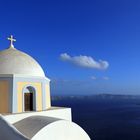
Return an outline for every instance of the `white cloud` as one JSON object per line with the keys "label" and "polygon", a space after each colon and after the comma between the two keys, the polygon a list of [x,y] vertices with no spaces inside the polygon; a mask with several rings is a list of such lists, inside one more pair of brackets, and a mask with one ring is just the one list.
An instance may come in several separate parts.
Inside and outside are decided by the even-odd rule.
{"label": "white cloud", "polygon": [[109,80],[109,77],[106,76],[102,78],[105,80]]}
{"label": "white cloud", "polygon": [[108,68],[109,67],[109,63],[108,62],[104,60],[100,60],[98,61],[94,60],[91,56],[79,55],[81,56],[73,56],[73,57],[69,55],[66,53],[62,53],[61,55],[60,53],[60,58],[61,60],[69,62],[81,67],[89,68],[94,69],[104,70]]}

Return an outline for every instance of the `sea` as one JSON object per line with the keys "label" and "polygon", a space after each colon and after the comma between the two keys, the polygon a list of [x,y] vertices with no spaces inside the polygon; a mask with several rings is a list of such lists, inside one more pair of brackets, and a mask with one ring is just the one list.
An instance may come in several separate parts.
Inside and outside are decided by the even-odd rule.
{"label": "sea", "polygon": [[140,140],[140,96],[124,95],[119,95],[99,94],[101,95],[83,96],[53,96],[52,99],[52,105],[54,106],[71,107],[72,109],[72,113],[73,121],[78,124],[87,132],[91,139],[92,140]]}

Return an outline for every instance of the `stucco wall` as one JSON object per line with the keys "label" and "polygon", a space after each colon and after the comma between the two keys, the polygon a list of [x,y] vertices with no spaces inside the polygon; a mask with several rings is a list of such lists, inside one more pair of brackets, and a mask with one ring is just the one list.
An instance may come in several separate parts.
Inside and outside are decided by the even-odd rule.
{"label": "stucco wall", "polygon": [[25,86],[33,86],[36,90],[37,97],[36,100],[36,102],[37,100],[36,105],[37,103],[36,108],[37,106],[36,110],[38,111],[42,110],[42,90],[41,83],[37,82],[18,82],[17,85],[17,95],[18,93],[17,97],[18,101],[17,103],[18,109],[18,113],[23,112],[22,108],[23,110],[23,90]]}
{"label": "stucco wall", "polygon": [[9,85],[8,81],[4,80],[5,81],[0,81],[0,113],[5,113],[9,112]]}
{"label": "stucco wall", "polygon": [[48,84],[46,84],[46,99],[47,97],[46,102],[46,107],[47,109],[51,107],[51,103],[50,90],[50,85]]}
{"label": "stucco wall", "polygon": [[59,121],[55,121],[49,124],[43,128],[37,133],[36,134],[31,140],[46,140],[44,139],[53,140],[90,140],[90,139],[87,133],[78,125],[72,122],[64,120],[57,120]]}

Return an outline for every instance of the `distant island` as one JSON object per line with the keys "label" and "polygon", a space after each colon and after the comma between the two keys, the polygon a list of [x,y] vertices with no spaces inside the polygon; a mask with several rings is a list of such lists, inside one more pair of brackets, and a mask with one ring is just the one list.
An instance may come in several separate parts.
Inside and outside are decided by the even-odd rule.
{"label": "distant island", "polygon": [[119,94],[110,94],[102,93],[104,94],[100,94],[88,95],[53,95],[52,97],[52,101],[66,99],[131,99],[129,98],[134,99],[140,99],[140,95],[125,95],[121,94],[123,95]]}

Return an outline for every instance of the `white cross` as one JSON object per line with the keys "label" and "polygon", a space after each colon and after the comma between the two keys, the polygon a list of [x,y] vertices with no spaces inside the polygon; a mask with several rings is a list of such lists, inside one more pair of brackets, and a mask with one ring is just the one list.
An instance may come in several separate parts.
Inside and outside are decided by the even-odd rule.
{"label": "white cross", "polygon": [[10,40],[10,47],[14,47],[13,42],[17,41],[13,38],[13,35],[12,35],[7,39]]}

